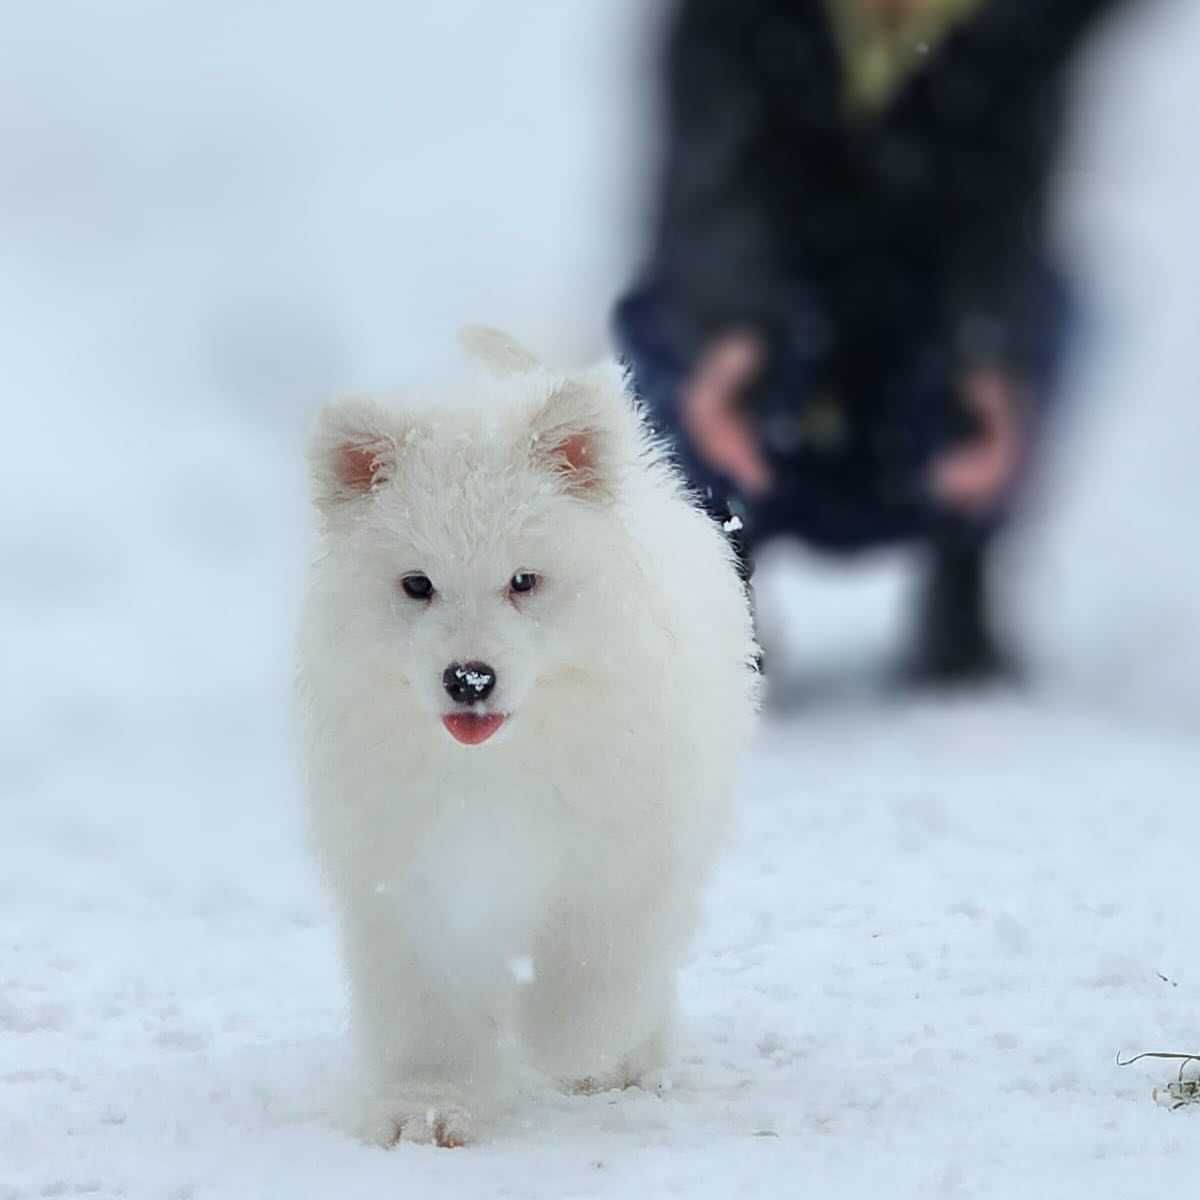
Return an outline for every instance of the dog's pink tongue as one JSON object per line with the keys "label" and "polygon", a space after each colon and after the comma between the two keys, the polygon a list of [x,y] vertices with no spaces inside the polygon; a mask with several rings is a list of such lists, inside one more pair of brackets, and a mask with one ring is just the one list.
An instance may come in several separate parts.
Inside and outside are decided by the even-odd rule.
{"label": "dog's pink tongue", "polygon": [[505,719],[502,714],[476,714],[467,712],[447,714],[442,717],[443,724],[453,737],[461,743],[468,745],[476,745],[488,740],[499,728]]}

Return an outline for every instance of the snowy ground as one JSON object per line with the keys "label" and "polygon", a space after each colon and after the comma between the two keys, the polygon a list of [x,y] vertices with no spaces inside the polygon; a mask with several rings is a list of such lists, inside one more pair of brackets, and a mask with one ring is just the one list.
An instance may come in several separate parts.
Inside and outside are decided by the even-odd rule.
{"label": "snowy ground", "polygon": [[[1195,848],[1200,842],[1200,744],[1010,700],[913,709],[845,698],[790,724],[766,727],[746,781],[745,834],[722,872],[682,990],[687,1021],[667,1093],[570,1098],[531,1095],[477,1147],[456,1154],[407,1146],[392,1154],[355,1145],[330,1125],[344,1076],[342,992],[327,919],[296,837],[285,772],[255,759],[179,781],[168,763],[146,763],[165,804],[150,809],[143,794],[22,824],[4,887],[3,1138],[5,1197],[71,1194],[141,1197],[788,1195],[819,1189],[822,1195],[1129,1197],[1164,1194],[1200,1162],[1196,1116],[1156,1108],[1150,1094],[1167,1067],[1115,1067],[1116,1050],[1195,1046],[1197,978]],[[161,841],[183,837],[190,851],[182,868],[163,865]]]}
{"label": "snowy ground", "polygon": [[504,314],[535,343],[572,357],[600,346],[604,305],[632,259],[630,182],[640,142],[635,0],[557,6],[454,0],[418,17],[369,0],[297,4],[285,31],[263,5],[118,3],[22,14],[0,48],[0,138],[20,186],[0,192],[0,349],[6,366],[8,451],[0,478],[0,1200],[63,1196],[237,1200],[259,1197],[658,1196],[1143,1197],[1186,1194],[1200,1175],[1200,1111],[1167,1112],[1150,1099],[1170,1065],[1114,1066],[1116,1051],[1200,1048],[1200,692],[1197,427],[1200,180],[1189,117],[1200,107],[1200,11],[1185,0],[1161,5],[1097,59],[1068,225],[1096,285],[1102,328],[1127,331],[1091,344],[1073,383],[1086,419],[1022,559],[1016,619],[1053,669],[1046,691],[950,704],[895,702],[869,684],[895,643],[899,570],[889,563],[830,578],[796,556],[779,555],[763,586],[765,608],[810,689],[795,714],[766,723],[744,777],[742,834],[723,865],[682,987],[685,1019],[666,1091],[568,1099],[534,1092],[468,1151],[365,1149],[336,1128],[346,1074],[343,989],[325,906],[301,843],[286,707],[290,631],[306,539],[298,451],[308,404],[335,382],[378,383],[436,365],[455,320]]}

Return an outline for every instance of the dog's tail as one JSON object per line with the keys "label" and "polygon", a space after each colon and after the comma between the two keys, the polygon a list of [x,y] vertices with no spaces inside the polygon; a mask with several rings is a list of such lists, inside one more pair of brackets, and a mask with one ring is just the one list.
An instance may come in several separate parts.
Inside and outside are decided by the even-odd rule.
{"label": "dog's tail", "polygon": [[512,377],[526,374],[536,369],[540,364],[535,355],[506,333],[492,327],[471,325],[458,330],[458,342],[466,353],[481,363],[493,374],[500,377]]}

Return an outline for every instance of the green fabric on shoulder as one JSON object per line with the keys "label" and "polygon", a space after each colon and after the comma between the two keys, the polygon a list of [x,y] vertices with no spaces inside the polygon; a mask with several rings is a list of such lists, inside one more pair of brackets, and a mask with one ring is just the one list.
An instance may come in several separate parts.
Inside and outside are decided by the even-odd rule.
{"label": "green fabric on shoulder", "polygon": [[894,94],[955,26],[971,18],[989,0],[824,0],[843,64],[845,101],[848,115],[856,119],[872,116],[887,106]]}

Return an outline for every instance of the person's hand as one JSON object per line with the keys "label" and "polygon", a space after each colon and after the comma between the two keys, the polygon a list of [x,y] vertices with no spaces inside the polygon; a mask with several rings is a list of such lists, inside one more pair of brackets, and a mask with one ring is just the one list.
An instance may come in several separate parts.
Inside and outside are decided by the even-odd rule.
{"label": "person's hand", "polygon": [[761,495],[770,486],[770,473],[760,447],[755,427],[741,405],[744,394],[762,368],[765,360],[765,348],[761,339],[750,331],[735,331],[724,335],[710,345],[684,387],[681,398],[681,418],[684,428],[697,452],[708,465],[728,476],[748,495]]}
{"label": "person's hand", "polygon": [[990,368],[970,372],[962,383],[964,404],[978,418],[979,432],[971,440],[948,451],[935,460],[930,471],[929,484],[934,495],[947,506],[971,516],[984,515],[998,504],[1015,479],[1024,455],[1025,436],[1021,421],[1018,389],[1013,380],[1002,370]]}

